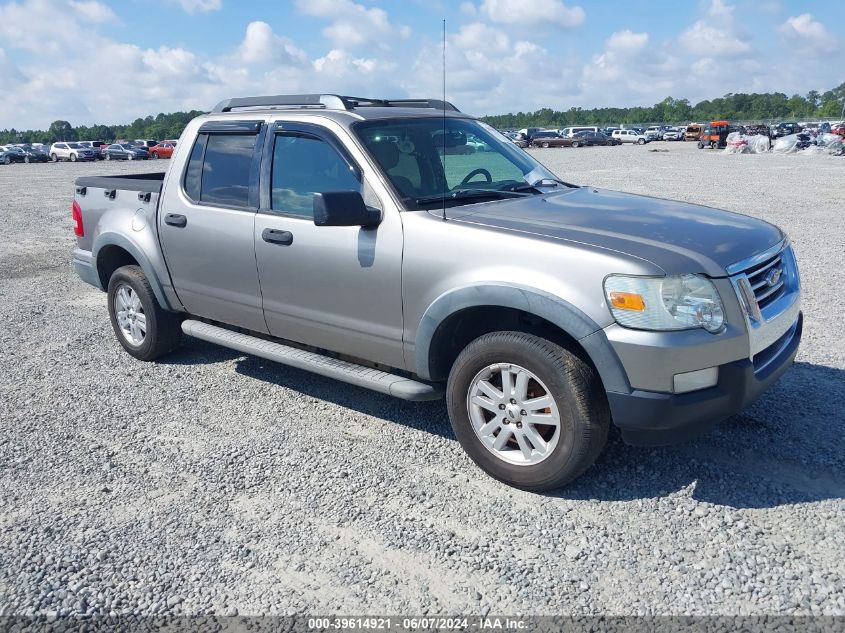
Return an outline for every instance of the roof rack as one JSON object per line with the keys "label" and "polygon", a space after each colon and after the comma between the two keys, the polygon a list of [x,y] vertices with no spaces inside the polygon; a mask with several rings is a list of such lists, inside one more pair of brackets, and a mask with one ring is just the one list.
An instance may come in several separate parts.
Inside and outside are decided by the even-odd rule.
{"label": "roof rack", "polygon": [[377,99],[329,94],[303,94],[301,95],[279,95],[233,98],[221,101],[213,108],[212,113],[230,112],[234,109],[243,108],[306,108],[310,107],[343,110],[351,110],[361,107],[408,107],[427,108],[460,112],[451,102],[434,99]]}

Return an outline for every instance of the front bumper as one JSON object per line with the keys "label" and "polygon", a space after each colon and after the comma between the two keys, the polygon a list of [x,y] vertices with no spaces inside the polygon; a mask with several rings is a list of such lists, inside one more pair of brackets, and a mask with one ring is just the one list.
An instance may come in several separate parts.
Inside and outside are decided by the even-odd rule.
{"label": "front bumper", "polygon": [[626,443],[637,445],[656,445],[669,444],[699,435],[709,430],[719,422],[742,411],[756,400],[790,368],[797,353],[802,334],[803,316],[800,312],[798,317],[785,334],[751,359],[744,359],[719,366],[719,379],[717,385],[711,388],[684,394],[673,394],[635,390],[630,393],[608,392],[607,396],[614,422],[621,430]]}

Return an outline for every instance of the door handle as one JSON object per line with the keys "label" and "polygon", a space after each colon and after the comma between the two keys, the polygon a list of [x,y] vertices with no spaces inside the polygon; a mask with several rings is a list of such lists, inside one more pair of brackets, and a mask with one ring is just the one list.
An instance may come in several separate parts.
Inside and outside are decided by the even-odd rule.
{"label": "door handle", "polygon": [[185,227],[187,223],[187,219],[186,216],[179,214],[174,214],[170,213],[165,215],[165,219],[164,220],[166,224],[177,227]]}
{"label": "door handle", "polygon": [[265,228],[262,232],[262,238],[265,242],[283,245],[290,245],[293,241],[293,234],[289,231],[280,230]]}

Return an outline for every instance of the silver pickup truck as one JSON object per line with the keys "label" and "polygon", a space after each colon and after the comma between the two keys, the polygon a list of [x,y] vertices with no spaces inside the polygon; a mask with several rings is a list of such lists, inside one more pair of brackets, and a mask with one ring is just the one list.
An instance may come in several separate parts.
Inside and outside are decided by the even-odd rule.
{"label": "silver pickup truck", "polygon": [[72,260],[81,279],[108,293],[108,309],[118,342],[135,358],[150,361],[176,348],[183,334],[409,400],[445,398],[454,433],[472,459],[489,474],[514,486],[534,491],[560,487],[583,473],[600,454],[612,421],[630,443],[655,445],[698,433],[748,406],[792,365],[802,333],[799,272],[788,238],[772,224],[723,210],[567,184],[492,128],[442,101],[365,99],[332,95],[296,95],[230,99],[187,125],[166,174],[78,178],[73,209],[77,246]]}

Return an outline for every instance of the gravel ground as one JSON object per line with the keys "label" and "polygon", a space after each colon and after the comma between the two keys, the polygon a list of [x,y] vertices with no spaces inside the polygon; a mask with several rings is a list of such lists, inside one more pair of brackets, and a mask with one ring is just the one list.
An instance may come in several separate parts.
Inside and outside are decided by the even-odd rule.
{"label": "gravel ground", "polygon": [[773,221],[793,237],[805,289],[806,335],[795,367],[755,405],[703,439],[670,448],[630,448],[613,435],[596,466],[572,486],[556,494],[536,495],[502,486],[474,467],[452,436],[443,403],[410,404],[192,340],[162,363],[134,362],[113,339],[103,294],[80,282],[71,270],[70,198],[74,176],[160,169],[158,164],[65,164],[0,166],[0,324],[0,614],[245,614],[276,613],[717,614],[845,614],[845,357],[839,305],[845,281],[845,158],[786,156],[724,156],[683,144],[656,143],[649,146],[537,150],[536,155],[567,180],[728,208]]}

